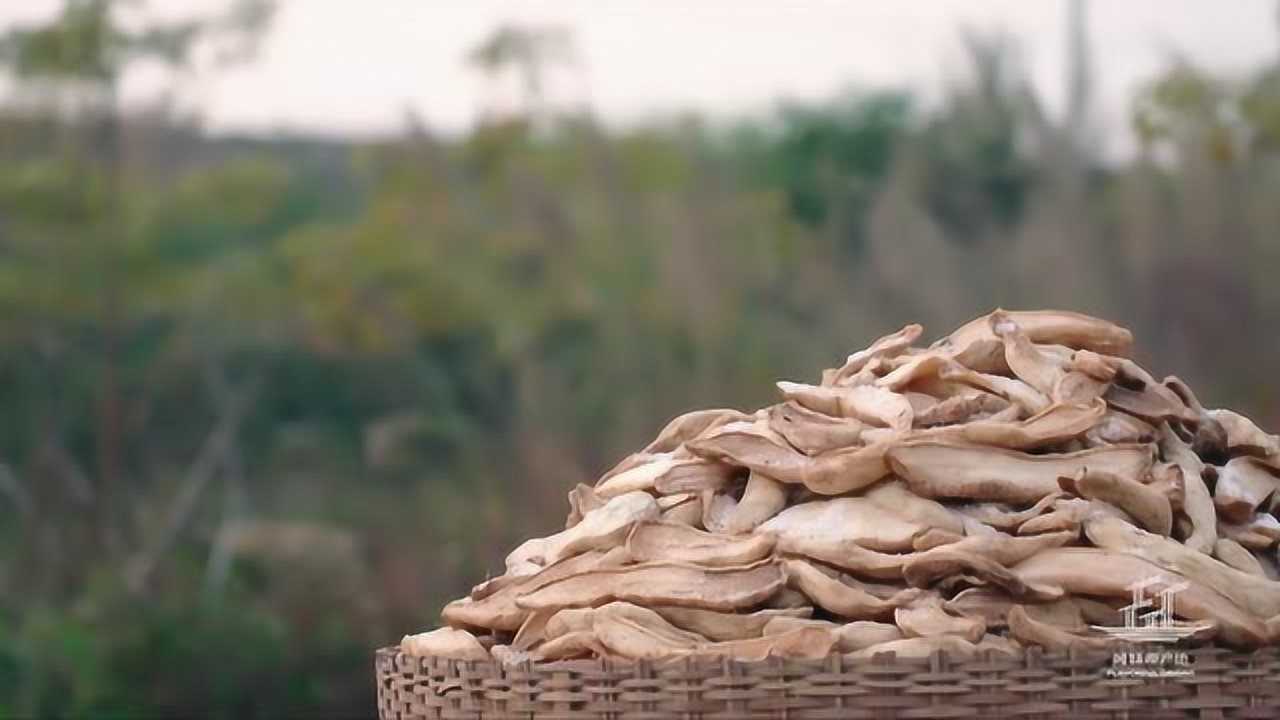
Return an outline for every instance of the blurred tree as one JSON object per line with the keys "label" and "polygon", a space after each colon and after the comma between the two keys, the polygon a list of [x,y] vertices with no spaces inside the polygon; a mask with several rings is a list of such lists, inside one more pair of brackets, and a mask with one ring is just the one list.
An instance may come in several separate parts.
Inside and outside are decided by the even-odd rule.
{"label": "blurred tree", "polygon": [[[577,62],[571,35],[567,29],[555,26],[539,27],[505,24],[499,26],[469,53],[468,61],[483,73],[490,85],[490,106],[481,109],[482,120],[489,122],[507,119],[512,115],[540,121],[545,119],[545,94],[548,72],[557,66],[572,66]],[[496,99],[500,83],[509,72],[518,76],[522,98],[521,106],[506,110]]]}
{"label": "blurred tree", "polygon": [[790,213],[808,226],[824,229],[837,248],[853,257],[863,249],[865,215],[889,168],[900,137],[906,132],[910,106],[909,97],[897,92],[881,92],[864,95],[853,95],[832,104],[808,106],[796,103],[782,106],[772,127],[746,125],[736,130],[737,151],[747,156],[748,170],[758,183],[784,191]]}
{"label": "blurred tree", "polygon": [[[1147,291],[1158,348],[1184,366],[1193,377],[1209,378],[1229,366],[1223,377],[1222,388],[1233,400],[1274,393],[1275,382],[1250,359],[1274,351],[1274,339],[1261,337],[1243,338],[1219,319],[1232,316],[1235,327],[1263,326],[1280,318],[1280,298],[1268,276],[1280,256],[1273,231],[1280,218],[1274,203],[1266,198],[1280,190],[1280,155],[1277,151],[1280,63],[1273,62],[1241,78],[1218,77],[1182,59],[1174,58],[1169,69],[1146,85],[1137,96],[1130,118],[1139,142],[1145,179],[1154,186],[1165,223],[1158,247],[1149,253]],[[1204,344],[1230,343],[1248,344],[1248,350],[1228,358],[1208,359],[1199,350]]]}
{"label": "blurred tree", "polygon": [[976,243],[988,230],[1006,228],[1020,218],[1035,174],[1026,152],[1029,128],[1027,87],[1014,59],[1009,38],[970,31],[963,35],[972,77],[951,89],[941,111],[928,121],[919,139],[924,202],[929,211],[956,243]]}
{"label": "blurred tree", "polygon": [[[34,398],[45,421],[27,456],[59,474],[72,478],[81,501],[90,500],[97,540],[89,544],[109,558],[122,549],[125,501],[132,490],[121,485],[126,466],[130,384],[146,377],[151,365],[132,356],[136,336],[165,316],[146,310],[178,301],[171,291],[182,284],[174,277],[188,266],[157,263],[164,256],[146,242],[156,236],[139,233],[153,207],[126,193],[133,180],[123,152],[118,88],[126,70],[137,61],[156,60],[174,67],[186,66],[197,47],[219,48],[219,59],[230,59],[251,45],[245,38],[257,34],[269,16],[268,6],[257,0],[245,0],[227,15],[172,23],[148,23],[133,29],[119,17],[126,3],[112,0],[66,0],[60,14],[44,25],[15,27],[0,38],[0,62],[17,82],[17,104],[59,129],[58,152],[22,160],[0,183],[8,223],[2,240],[7,259],[0,285],[0,302],[12,320],[7,331],[24,339],[34,362],[54,387],[72,388],[68,375],[83,368],[68,350],[88,346],[99,361],[92,387],[97,418],[92,434],[95,461],[87,467],[78,453],[59,405],[79,398]],[[62,281],[49,283],[56,270]]]}

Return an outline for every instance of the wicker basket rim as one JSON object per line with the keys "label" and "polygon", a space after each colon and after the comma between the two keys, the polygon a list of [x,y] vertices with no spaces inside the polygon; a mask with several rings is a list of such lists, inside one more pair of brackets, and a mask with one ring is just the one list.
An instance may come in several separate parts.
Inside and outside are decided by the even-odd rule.
{"label": "wicker basket rim", "polygon": [[[637,667],[664,668],[668,667],[709,664],[747,668],[787,664],[819,666],[828,664],[838,658],[844,667],[898,665],[916,668],[943,665],[972,664],[977,663],[1013,667],[1029,663],[1040,664],[1068,663],[1086,665],[1102,663],[1114,657],[1111,650],[1072,648],[1067,651],[1048,651],[1036,646],[1031,646],[1016,654],[987,648],[972,655],[957,656],[940,649],[925,657],[900,657],[890,650],[870,657],[854,659],[836,652],[821,659],[808,659],[773,657],[758,661],[734,659],[726,656],[700,655],[686,655],[652,659],[633,659],[618,657],[603,657],[543,662],[525,660],[518,663],[504,664],[494,660],[461,660],[437,656],[418,656],[402,653],[397,645],[377,649],[376,658],[416,658],[428,664],[444,663],[469,668],[484,668],[511,671],[536,669],[581,672],[599,671],[603,667],[629,671]],[[1245,652],[1212,644],[1184,649],[1193,658],[1217,657],[1225,655],[1262,658],[1272,656],[1278,649],[1272,645]]]}

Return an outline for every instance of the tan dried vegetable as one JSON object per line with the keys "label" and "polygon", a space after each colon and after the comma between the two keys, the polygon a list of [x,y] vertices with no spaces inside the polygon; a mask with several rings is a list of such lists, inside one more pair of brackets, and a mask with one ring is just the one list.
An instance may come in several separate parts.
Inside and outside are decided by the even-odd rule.
{"label": "tan dried vegetable", "polygon": [[914,492],[930,498],[957,498],[1031,504],[1059,491],[1057,477],[1072,477],[1085,468],[1130,477],[1141,476],[1150,466],[1153,458],[1150,448],[1141,445],[1098,448],[1063,454],[1034,455],[1002,449],[942,442],[922,441],[900,445],[889,450],[886,457],[894,473],[905,479]]}
{"label": "tan dried vegetable", "polygon": [[672,495],[690,493],[699,493],[706,490],[721,490],[730,483],[735,473],[735,468],[719,463],[700,458],[691,458],[676,462],[672,467],[654,480],[652,489],[661,495]]}
{"label": "tan dried vegetable", "polygon": [[1139,482],[1134,478],[1084,467],[1073,479],[1062,478],[1064,487],[1071,486],[1077,494],[1087,499],[1103,501],[1117,507],[1135,519],[1144,528],[1159,535],[1168,536],[1172,530],[1172,509],[1167,497],[1156,489]]}
{"label": "tan dried vegetable", "polygon": [[509,667],[532,661],[534,656],[526,651],[517,650],[505,645],[494,645],[490,650],[490,654],[494,660],[505,667]]}
{"label": "tan dried vegetable", "polygon": [[465,628],[484,628],[497,631],[517,631],[530,613],[516,604],[516,599],[519,594],[537,589],[561,579],[592,570],[618,566],[628,559],[624,548],[615,548],[606,552],[592,551],[561,561],[542,570],[536,574],[505,585],[494,592],[478,599],[467,597],[448,603],[442,611],[442,618],[451,626]]}
{"label": "tan dried vegetable", "polygon": [[1055,499],[1051,512],[1027,520],[1017,527],[1018,535],[1029,535],[1052,532],[1067,531],[1077,535],[1081,525],[1090,512],[1095,510],[1096,505],[1090,501],[1077,498]]}
{"label": "tan dried vegetable", "polygon": [[832,417],[809,409],[793,401],[789,401],[770,407],[768,419],[769,428],[786,439],[788,443],[801,452],[812,457],[828,451],[858,444],[866,425],[860,421],[852,419]]}
{"label": "tan dried vegetable", "polygon": [[507,567],[511,568],[523,562],[533,562],[542,566],[548,566],[568,557],[599,547],[614,547],[623,539],[634,524],[658,519],[659,513],[657,504],[652,496],[645,492],[635,491],[611,498],[606,504],[585,514],[581,522],[566,530],[546,538],[528,540],[506,558]]}
{"label": "tan dried vegetable", "polygon": [[1180,466],[1172,463],[1156,463],[1152,468],[1149,481],[1147,485],[1167,498],[1173,511],[1178,513],[1185,508],[1185,480]]}
{"label": "tan dried vegetable", "polygon": [[1083,373],[1096,380],[1109,383],[1114,380],[1117,372],[1116,367],[1107,361],[1104,356],[1089,350],[1079,350],[1071,353],[1068,363],[1068,368],[1072,371]]}
{"label": "tan dried vegetable", "polygon": [[762,523],[775,516],[786,507],[788,491],[782,483],[760,472],[751,471],[746,484],[743,495],[723,523],[723,532],[733,534],[750,532]]}
{"label": "tan dried vegetable", "polygon": [[808,627],[819,628],[835,635],[837,648],[841,653],[850,653],[878,644],[903,638],[902,632],[895,624],[870,621],[855,621],[843,624],[820,620],[786,617],[777,617],[770,620],[763,629],[763,635],[774,635]]}
{"label": "tan dried vegetable", "polygon": [[750,607],[765,600],[783,585],[783,576],[777,561],[764,561],[750,566],[719,568],[705,568],[687,564],[667,563],[653,563],[589,571],[555,581],[531,592],[519,595],[515,601],[518,606],[527,610],[536,610],[549,608],[593,606],[616,600],[649,606],[661,604],[682,605],[719,610],[732,610]]}
{"label": "tan dried vegetable", "polygon": [[788,587],[784,588],[764,602],[762,608],[768,610],[806,610],[812,612],[812,602],[803,594]]}
{"label": "tan dried vegetable", "polygon": [[708,490],[702,493],[700,506],[702,511],[701,524],[707,531],[721,534],[725,533],[728,520],[736,508],[737,502],[731,496],[714,491]]}
{"label": "tan dried vegetable", "polygon": [[801,484],[810,490],[825,495],[837,495],[865,487],[883,478],[889,472],[884,456],[891,442],[860,446],[828,452],[812,459],[786,445],[785,441],[777,442],[754,430],[733,430],[694,443],[688,446],[691,451],[701,456],[756,471],[787,484]]}
{"label": "tan dried vegetable", "polygon": [[619,539],[625,537],[629,529],[636,523],[656,520],[659,514],[658,504],[648,493],[636,492],[613,497],[601,505],[587,511],[578,524],[556,535],[546,538],[540,563],[545,566],[587,550],[603,547],[616,547]]}
{"label": "tan dried vegetable", "polygon": [[1075,539],[1075,533],[1060,531],[1025,537],[1013,536],[1001,533],[966,537],[959,541],[933,550],[917,553],[911,561],[928,561],[932,555],[943,554],[948,551],[966,552],[982,556],[1004,566],[1012,566],[1033,555],[1048,549],[1063,546]]}
{"label": "tan dried vegetable", "polygon": [[1028,614],[1024,606],[1015,605],[1010,608],[1008,615],[1008,626],[1013,637],[1025,643],[1038,645],[1051,650],[1064,651],[1074,648],[1097,649],[1105,649],[1115,642],[1106,637],[1091,637],[1074,633],[1033,618]]}
{"label": "tan dried vegetable", "polygon": [[1161,568],[1178,574],[1208,588],[1212,588],[1255,615],[1265,618],[1280,613],[1280,586],[1240,571],[1173,540],[1145,532],[1116,518],[1095,516],[1086,521],[1085,532],[1091,542],[1100,549],[1121,552],[1141,558]]}
{"label": "tan dried vegetable", "polygon": [[767,557],[772,553],[774,542],[773,537],[768,535],[754,535],[739,537],[710,533],[683,525],[656,523],[641,523],[634,526],[626,541],[626,548],[634,562],[642,563],[663,561],[696,564],[708,567],[719,567],[747,565]]}
{"label": "tan dried vegetable", "polygon": [[687,492],[668,495],[661,495],[656,498],[656,502],[660,511],[664,513],[697,497],[697,493]]}
{"label": "tan dried vegetable", "polygon": [[687,442],[730,422],[751,422],[752,416],[733,409],[710,409],[685,413],[673,419],[663,428],[655,439],[641,452],[651,454],[670,452]]}
{"label": "tan dried vegetable", "polygon": [[763,636],[779,634],[801,628],[811,627],[829,631],[833,631],[840,627],[838,623],[827,620],[808,618],[779,617],[770,619],[762,629],[761,634]]}
{"label": "tan dried vegetable", "polygon": [[1251,519],[1244,523],[1237,524],[1220,521],[1218,525],[1219,535],[1231,539],[1252,550],[1261,551],[1270,550],[1280,538],[1280,522],[1273,515],[1262,513],[1256,513]]}
{"label": "tan dried vegetable", "polygon": [[612,477],[658,459],[674,457],[674,452],[654,453],[636,452],[625,457],[602,475],[598,479],[594,487],[598,487]]}
{"label": "tan dried vegetable", "polygon": [[[779,552],[798,555],[837,567],[863,577],[887,580],[901,580],[903,575],[903,566],[915,555],[910,553],[887,553],[870,550],[850,540],[833,537],[805,538],[802,542],[792,544],[779,541],[777,548]],[[783,545],[788,545],[793,548],[788,550]]]}
{"label": "tan dried vegetable", "polygon": [[1210,553],[1217,538],[1217,517],[1212,497],[1203,479],[1204,463],[1186,443],[1182,441],[1167,423],[1163,423],[1160,428],[1159,448],[1165,459],[1179,466],[1182,471],[1184,490],[1184,511],[1194,530],[1184,541],[1186,546],[1203,553]]}
{"label": "tan dried vegetable", "polygon": [[1167,376],[1162,384],[1182,401],[1197,418],[1194,422],[1184,424],[1184,430],[1190,433],[1192,449],[1201,457],[1212,463],[1220,462],[1227,457],[1229,450],[1229,438],[1225,428],[1205,409],[1189,386],[1177,376]]}
{"label": "tan dried vegetable", "polygon": [[1066,367],[1068,359],[1046,352],[1032,343],[1029,337],[1007,313],[997,311],[990,316],[989,321],[992,332],[1002,343],[1006,363],[1016,377],[1022,380],[1042,394],[1056,400],[1055,394],[1067,371]]}
{"label": "tan dried vegetable", "polygon": [[686,463],[690,461],[679,459],[670,454],[657,454],[646,459],[642,458],[627,468],[615,474],[605,476],[595,487],[595,491],[601,498],[609,498],[627,493],[652,489],[659,478],[682,463]]}
{"label": "tan dried vegetable", "polygon": [[705,644],[705,638],[672,625],[652,610],[625,602],[613,602],[596,609],[592,615],[592,632],[600,644],[610,652],[628,658],[656,659],[694,650]]}
{"label": "tan dried vegetable", "polygon": [[[967,395],[954,395],[920,408],[913,403],[915,425],[919,427],[929,427],[943,425],[957,425],[971,419],[991,419],[992,415],[1011,411],[1020,414],[1020,410],[1014,407],[1007,401],[993,394],[984,392],[977,392]],[[927,399],[932,396],[924,395]],[[1012,419],[1017,420],[1016,415]]]}
{"label": "tan dried vegetable", "polygon": [[940,369],[948,365],[952,362],[946,354],[938,352],[927,352],[911,357],[904,363],[897,367],[886,375],[874,381],[875,386],[897,392],[901,392],[914,383],[922,379],[936,376]]}
{"label": "tan dried vegetable", "polygon": [[590,607],[583,608],[564,608],[555,610],[544,626],[544,639],[551,640],[576,632],[590,632],[593,625],[596,608]]}
{"label": "tan dried vegetable", "polygon": [[934,548],[959,542],[963,539],[962,535],[943,530],[931,528],[915,536],[912,541],[912,548],[917,552],[923,552]]}
{"label": "tan dried vegetable", "polygon": [[1026,509],[1016,510],[1005,504],[986,502],[956,504],[952,509],[966,517],[971,518],[993,528],[1006,531],[1016,529],[1026,522],[1044,513],[1061,497],[1061,493],[1053,493],[1044,497]]}
{"label": "tan dried vegetable", "polygon": [[548,661],[568,659],[592,655],[604,656],[609,653],[597,639],[593,631],[587,630],[567,634],[541,644],[530,652],[530,658],[539,661]]}
{"label": "tan dried vegetable", "polygon": [[943,607],[950,613],[964,617],[981,619],[990,628],[1003,627],[1007,625],[1007,615],[1015,600],[1004,591],[983,587],[973,587],[961,591],[951,599],[943,603]]}
{"label": "tan dried vegetable", "polygon": [[858,620],[870,620],[887,616],[897,608],[909,602],[920,594],[918,590],[904,589],[888,600],[879,598],[864,590],[842,582],[823,573],[810,563],[798,560],[786,560],[783,564],[789,585],[813,600],[816,605],[837,616]]}
{"label": "tan dried vegetable", "polygon": [[856,652],[875,645],[893,641],[902,638],[902,632],[893,624],[868,621],[854,621],[840,626],[835,632],[840,650],[845,653]]}
{"label": "tan dried vegetable", "polygon": [[941,650],[962,658],[985,651],[1016,654],[1025,644],[1057,649],[1106,646],[1088,627],[1118,625],[1134,580],[1158,579],[1151,592],[1181,583],[1176,616],[1222,644],[1245,648],[1280,640],[1280,519],[1280,440],[1231,410],[1206,410],[1188,385],[1172,375],[1160,381],[1128,357],[1132,340],[1127,331],[1100,320],[1070,313],[995,311],[928,348],[915,345],[922,330],[909,325],[822,374],[822,384],[780,383],[784,401],[749,414],[730,409],[693,412],[674,418],[644,450],[624,458],[594,485],[573,488],[565,531],[528,541],[509,554],[504,575],[484,581],[441,613],[451,632],[418,641],[417,652],[477,660],[487,656],[505,665],[592,656],[649,659],[710,655],[754,662],[771,656],[813,658],[837,651],[858,659],[889,651],[916,658]]}
{"label": "tan dried vegetable", "polygon": [[839,384],[863,370],[872,359],[894,356],[911,346],[923,334],[923,327],[918,324],[909,324],[896,332],[879,338],[864,350],[851,354],[843,365],[831,374],[831,382],[824,381],[823,385],[834,385]]}
{"label": "tan dried vegetable", "polygon": [[903,431],[910,429],[914,416],[912,407],[906,397],[888,389],[870,385],[831,388],[781,381],[777,385],[784,397],[812,410],[836,417],[850,418],[878,426]]}
{"label": "tan dried vegetable", "polygon": [[921,377],[904,390],[904,394],[910,398],[914,396],[926,408],[933,403],[923,403],[923,396],[938,402],[954,398],[971,398],[985,396],[993,398],[995,402],[1009,404],[1001,394],[974,385],[956,380],[953,376],[958,373],[963,373],[969,370],[954,361],[938,368],[936,375]]}
{"label": "tan dried vegetable", "polygon": [[747,639],[761,636],[765,627],[771,622],[779,618],[798,619],[809,619],[814,611],[812,607],[764,609],[749,613],[728,613],[689,607],[657,605],[654,610],[675,626],[701,635],[713,641],[725,641]]}
{"label": "tan dried vegetable", "polygon": [[864,497],[882,510],[917,526],[962,535],[964,531],[963,523],[957,514],[936,501],[913,494],[902,482],[894,480],[878,484],[865,491]]}
{"label": "tan dried vegetable", "polygon": [[680,501],[663,510],[659,519],[664,523],[685,525],[693,527],[702,525],[703,510],[701,496],[690,493],[672,497],[680,497]]}
{"label": "tan dried vegetable", "polygon": [[1079,611],[1085,623],[1096,626],[1103,627],[1123,626],[1124,618],[1122,610],[1125,600],[1113,600],[1113,604],[1109,604],[1100,600],[1082,596],[1075,596],[1071,598],[1072,602]]}
{"label": "tan dried vegetable", "polygon": [[473,587],[468,596],[473,601],[481,600],[495,593],[503,588],[524,580],[543,569],[530,563],[532,570],[531,572],[522,567],[516,575],[509,572],[497,577],[491,577]]}
{"label": "tan dried vegetable", "polygon": [[947,338],[934,345],[934,349],[946,349],[963,365],[985,372],[1006,370],[1008,366],[1003,363],[1003,345],[991,330],[992,315],[1001,314],[1018,325],[1032,342],[1044,344],[1058,344],[1079,350],[1089,350],[1100,354],[1127,357],[1132,353],[1133,338],[1129,331],[1106,321],[1076,313],[1060,311],[1011,311],[997,310],[991,314],[971,321],[954,332]]}
{"label": "tan dried vegetable", "polygon": [[1084,434],[1086,441],[1092,447],[1121,444],[1149,443],[1157,439],[1158,435],[1156,428],[1144,421],[1129,414],[1108,409],[1101,420]]}
{"label": "tan dried vegetable", "polygon": [[1155,380],[1152,376],[1131,360],[1116,359],[1117,375],[1104,396],[1110,406],[1136,416],[1154,424],[1164,421],[1178,421],[1195,424],[1201,419],[1175,392]]}
{"label": "tan dried vegetable", "polygon": [[1082,611],[1074,598],[1062,598],[1062,599],[1047,603],[1022,605],[1022,609],[1031,619],[1073,632],[1082,632],[1087,630],[1087,624]]}
{"label": "tan dried vegetable", "polygon": [[758,527],[758,533],[776,536],[780,551],[797,554],[806,554],[806,546],[851,543],[873,550],[893,552],[911,550],[913,536],[927,528],[923,524],[886,511],[870,499],[859,497],[816,501],[793,506]]}
{"label": "tan dried vegetable", "polygon": [[724,656],[741,661],[756,662],[772,657],[807,659],[820,659],[830,654],[836,645],[837,639],[835,634],[826,630],[814,627],[796,629],[781,633],[757,638],[729,641],[704,645],[693,651],[698,655]]}
{"label": "tan dried vegetable", "polygon": [[593,487],[581,483],[568,493],[568,498],[570,506],[570,512],[566,520],[566,529],[571,528],[579,523],[584,515],[588,512],[604,505],[606,500],[600,497],[595,491]]}
{"label": "tan dried vegetable", "polygon": [[[1058,586],[1071,593],[1103,597],[1126,598],[1131,595],[1130,585],[1162,573],[1159,567],[1136,556],[1092,548],[1060,548],[1046,551],[1030,558],[1013,569],[1024,582]],[[1267,633],[1261,621],[1214,590],[1193,581],[1177,595],[1176,613],[1185,618],[1218,622],[1223,639],[1232,644],[1247,647],[1256,647],[1266,641]],[[1173,583],[1184,579],[1182,575],[1166,572]]]}
{"label": "tan dried vegetable", "polygon": [[942,369],[939,376],[942,380],[963,383],[999,396],[1022,409],[1024,415],[1031,416],[1041,412],[1051,405],[1049,397],[1022,381],[1018,379],[978,372],[969,368],[952,365]]}
{"label": "tan dried vegetable", "polygon": [[891,440],[886,442],[876,442],[865,446],[830,452],[812,460],[812,464],[801,477],[801,483],[811,491],[824,495],[837,495],[859,490],[884,478],[890,472],[886,460],[886,454],[895,442]]}
{"label": "tan dried vegetable", "polygon": [[969,659],[979,651],[979,647],[961,637],[953,635],[940,635],[929,637],[918,637],[889,641],[870,646],[846,656],[853,660],[870,659],[881,654],[893,653],[895,657],[906,659],[918,659],[927,658],[941,651],[954,659]]}
{"label": "tan dried vegetable", "polygon": [[1063,591],[1051,585],[1033,585],[1025,582],[1017,575],[1004,566],[983,555],[949,546],[944,546],[918,555],[904,565],[903,574],[908,583],[916,587],[927,587],[939,578],[951,576],[963,576],[996,586],[1015,597],[1046,600],[1059,598]]}
{"label": "tan dried vegetable", "polygon": [[1221,424],[1227,434],[1227,443],[1231,451],[1262,457],[1268,457],[1280,454],[1280,436],[1265,433],[1249,419],[1230,410],[1219,409],[1207,411],[1210,416]]}
{"label": "tan dried vegetable", "polygon": [[1280,558],[1275,551],[1250,551],[1262,567],[1266,579],[1273,581],[1280,581]]}
{"label": "tan dried vegetable", "polygon": [[1024,651],[1024,645],[1013,638],[989,633],[974,647],[978,653],[997,653],[1012,657],[1017,657],[1022,655]]}
{"label": "tan dried vegetable", "polygon": [[547,625],[557,612],[553,610],[543,610],[529,614],[516,633],[509,646],[512,651],[526,651],[548,638]]}
{"label": "tan dried vegetable", "polygon": [[806,473],[810,471],[815,461],[794,449],[781,437],[767,428],[753,423],[728,426],[707,437],[691,442],[687,446],[692,453],[706,459],[761,472],[784,482],[796,484],[802,483]]}
{"label": "tan dried vegetable", "polygon": [[1080,436],[1096,425],[1106,413],[1106,404],[1096,398],[1088,404],[1055,404],[1020,422],[999,421],[994,419],[980,420],[956,427],[955,436],[971,443],[1001,447],[1018,450],[1028,450],[1061,443]]}
{"label": "tan dried vegetable", "polygon": [[1248,522],[1260,508],[1271,510],[1280,485],[1280,470],[1254,457],[1244,456],[1232,459],[1224,466],[1217,469],[1217,480],[1213,496],[1216,512],[1224,522],[1239,523]]}
{"label": "tan dried vegetable", "polygon": [[1132,333],[1126,329],[1105,320],[1078,313],[1063,311],[1012,311],[996,310],[1008,317],[1026,332],[1029,338],[1036,343],[1062,345],[1075,350],[1086,350],[1101,354],[1128,358],[1132,354],[1133,340]]}
{"label": "tan dried vegetable", "polygon": [[404,636],[400,643],[400,650],[405,654],[424,657],[433,656],[458,660],[481,661],[489,659],[490,654],[471,633],[464,630],[443,627],[427,632]]}
{"label": "tan dried vegetable", "polygon": [[1213,554],[1215,558],[1232,567],[1243,572],[1265,578],[1266,574],[1260,562],[1251,552],[1235,541],[1225,538],[1219,538],[1215,545]]}
{"label": "tan dried vegetable", "polygon": [[955,635],[974,643],[978,642],[986,632],[986,621],[980,618],[952,615],[944,610],[940,600],[933,598],[929,601],[914,603],[905,607],[900,607],[895,610],[894,619],[897,626],[906,637],[929,637],[943,635]]}

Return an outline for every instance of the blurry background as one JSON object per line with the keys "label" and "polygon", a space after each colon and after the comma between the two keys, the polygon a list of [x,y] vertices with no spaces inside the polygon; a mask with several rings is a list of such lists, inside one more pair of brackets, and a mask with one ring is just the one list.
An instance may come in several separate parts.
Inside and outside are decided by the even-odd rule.
{"label": "blurry background", "polygon": [[1134,328],[1146,366],[1187,379],[1210,406],[1231,405],[1279,428],[1280,284],[1280,38],[1272,2],[1081,2],[775,3],[475,3],[129,0],[33,0],[0,8],[0,717],[371,717],[373,648],[436,624],[440,605],[493,571],[516,540],[560,528],[567,490],[647,441],[672,414],[700,406],[759,407],[771,401],[775,378],[810,379],[874,337],[918,319],[933,337],[992,307],[1065,307],[1104,315]]}

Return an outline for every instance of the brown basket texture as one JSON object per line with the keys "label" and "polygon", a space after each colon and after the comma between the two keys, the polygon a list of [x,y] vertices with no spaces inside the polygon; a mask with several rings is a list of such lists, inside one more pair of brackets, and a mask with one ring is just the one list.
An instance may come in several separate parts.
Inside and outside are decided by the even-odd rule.
{"label": "brown basket texture", "polygon": [[1044,654],[1033,648],[1018,658],[990,653],[958,661],[939,653],[927,659],[900,659],[888,654],[854,662],[837,655],[812,661],[774,659],[752,663],[706,658],[688,658],[663,662],[587,660],[503,667],[495,663],[412,657],[390,647],[378,651],[375,662],[380,720],[503,718],[583,720],[617,720],[778,718],[797,719],[871,718],[1280,718],[1280,656],[1274,647],[1247,654],[1208,646],[1189,651],[1192,673],[1182,677],[1124,678],[1107,676],[1112,654],[1096,652]]}

